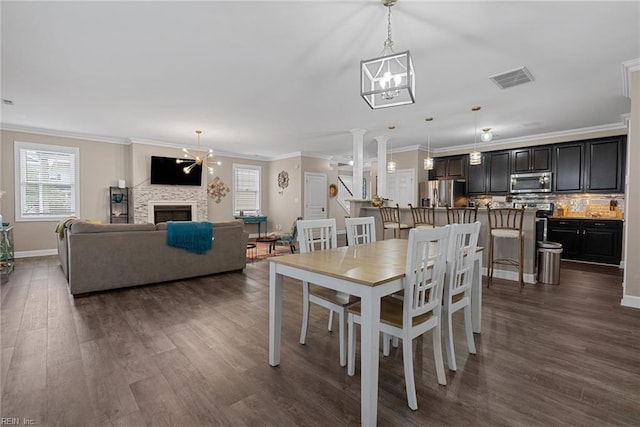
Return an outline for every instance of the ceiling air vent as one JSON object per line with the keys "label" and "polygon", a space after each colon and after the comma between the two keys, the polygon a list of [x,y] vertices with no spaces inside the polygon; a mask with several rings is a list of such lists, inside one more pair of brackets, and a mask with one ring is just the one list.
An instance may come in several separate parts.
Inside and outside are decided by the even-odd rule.
{"label": "ceiling air vent", "polygon": [[519,68],[491,76],[489,77],[499,88],[504,89],[512,87],[533,81],[535,80],[532,75],[526,67]]}

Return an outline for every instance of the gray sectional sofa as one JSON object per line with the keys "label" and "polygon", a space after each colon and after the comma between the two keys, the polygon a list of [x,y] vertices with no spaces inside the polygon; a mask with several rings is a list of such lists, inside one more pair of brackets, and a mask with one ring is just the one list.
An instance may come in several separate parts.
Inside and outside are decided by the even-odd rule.
{"label": "gray sectional sofa", "polygon": [[246,266],[246,247],[248,235],[245,231],[243,222],[237,220],[213,223],[213,236],[212,249],[201,255],[166,245],[167,229],[166,223],[155,224],[95,224],[73,219],[65,224],[58,241],[58,253],[62,269],[68,281],[70,293],[75,296],[92,292],[170,281],[231,271],[243,270]]}

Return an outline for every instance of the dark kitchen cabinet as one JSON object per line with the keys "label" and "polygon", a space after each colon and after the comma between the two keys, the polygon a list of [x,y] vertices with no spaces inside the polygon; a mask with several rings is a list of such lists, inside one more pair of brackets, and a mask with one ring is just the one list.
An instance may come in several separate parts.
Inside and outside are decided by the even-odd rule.
{"label": "dark kitchen cabinet", "polygon": [[574,219],[549,219],[548,239],[563,244],[562,258],[567,259],[619,265],[621,259],[622,245],[622,221],[616,220]]}
{"label": "dark kitchen cabinet", "polygon": [[506,194],[510,192],[510,151],[496,151],[492,152],[486,153],[487,172],[487,193],[492,194]]}
{"label": "dark kitchen cabinet", "polygon": [[429,180],[446,179],[465,179],[465,173],[467,160],[467,156],[461,155],[453,156],[437,158],[434,159],[434,168],[429,173]]}
{"label": "dark kitchen cabinet", "polygon": [[467,171],[467,195],[480,195],[486,193],[486,163],[487,165],[486,157],[487,157],[485,153],[481,153],[482,161],[480,165],[469,165]]}
{"label": "dark kitchen cabinet", "polygon": [[511,169],[511,173],[522,173],[545,172],[551,172],[551,146],[543,146],[541,147],[532,147],[512,150],[511,155],[512,162]]}
{"label": "dark kitchen cabinet", "polygon": [[568,143],[566,144],[559,144],[554,146],[553,165],[553,192],[560,193],[583,192],[584,160],[584,143]]}
{"label": "dark kitchen cabinet", "polygon": [[585,183],[584,184],[585,192],[616,192],[620,193],[624,192],[625,142],[625,137],[615,137],[589,141],[585,143],[586,151]]}

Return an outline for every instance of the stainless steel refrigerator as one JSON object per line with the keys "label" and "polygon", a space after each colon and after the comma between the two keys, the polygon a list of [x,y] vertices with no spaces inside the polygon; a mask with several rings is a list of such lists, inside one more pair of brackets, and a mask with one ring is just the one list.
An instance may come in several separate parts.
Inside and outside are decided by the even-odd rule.
{"label": "stainless steel refrigerator", "polygon": [[463,207],[467,206],[467,198],[465,194],[466,186],[466,182],[452,179],[445,179],[447,180],[428,181],[429,197],[431,205],[437,207]]}

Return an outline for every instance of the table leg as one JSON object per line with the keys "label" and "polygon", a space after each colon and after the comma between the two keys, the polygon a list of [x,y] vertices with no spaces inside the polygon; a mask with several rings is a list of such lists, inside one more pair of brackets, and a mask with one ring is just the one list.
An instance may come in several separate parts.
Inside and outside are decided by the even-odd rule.
{"label": "table leg", "polygon": [[481,333],[481,321],[482,299],[482,268],[481,264],[482,258],[482,252],[477,252],[474,262],[474,271],[472,276],[471,297],[472,327],[474,333]]}
{"label": "table leg", "polygon": [[377,421],[378,385],[379,363],[379,335],[378,320],[380,316],[380,298],[374,295],[373,292],[367,292],[361,296],[361,407],[361,426],[375,426]]}
{"label": "table leg", "polygon": [[270,263],[269,284],[269,364],[272,366],[278,366],[280,361],[282,310],[283,276],[277,273],[275,263]]}

